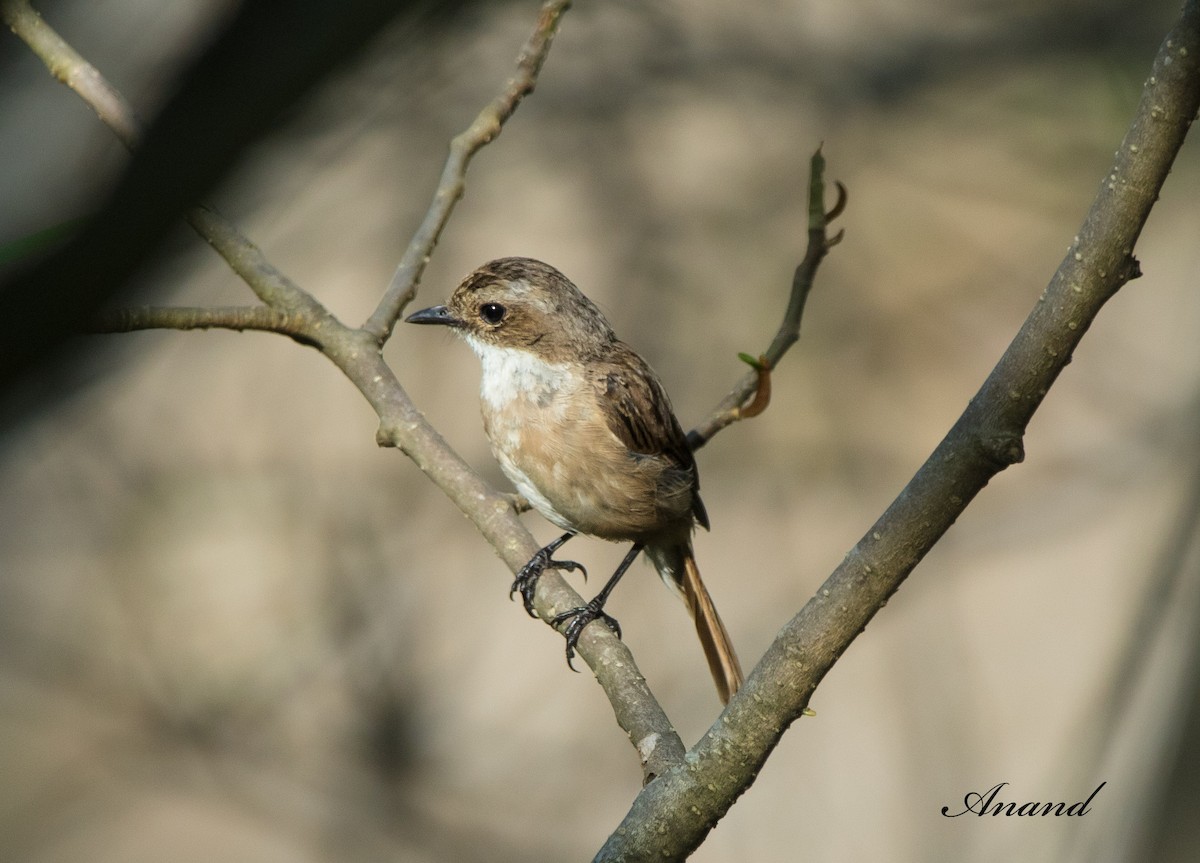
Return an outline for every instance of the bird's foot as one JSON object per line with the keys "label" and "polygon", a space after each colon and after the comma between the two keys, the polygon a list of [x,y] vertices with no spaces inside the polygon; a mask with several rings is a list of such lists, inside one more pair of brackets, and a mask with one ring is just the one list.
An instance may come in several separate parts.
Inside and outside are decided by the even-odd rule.
{"label": "bird's foot", "polygon": [[510,588],[510,599],[519,591],[525,609],[529,616],[536,618],[533,602],[538,579],[548,569],[556,569],[572,572],[581,571],[586,581],[587,571],[583,565],[571,560],[552,560],[553,551],[559,546],[553,544],[539,550],[517,574]]}
{"label": "bird's foot", "polygon": [[578,671],[573,665],[572,660],[575,655],[575,648],[584,629],[591,622],[599,620],[606,624],[619,639],[621,635],[621,629],[617,620],[603,610],[603,600],[598,597],[590,601],[584,606],[568,610],[554,616],[550,622],[556,627],[565,622],[567,624],[562,632],[566,640],[566,655],[568,666],[574,671]]}

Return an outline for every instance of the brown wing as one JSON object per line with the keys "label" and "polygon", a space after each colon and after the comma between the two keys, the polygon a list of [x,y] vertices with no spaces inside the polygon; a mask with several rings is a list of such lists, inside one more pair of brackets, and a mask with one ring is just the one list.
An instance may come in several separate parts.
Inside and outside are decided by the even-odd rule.
{"label": "brown wing", "polygon": [[690,475],[694,492],[693,513],[697,522],[707,529],[709,525],[707,515],[698,494],[699,483],[695,460],[684,433],[672,410],[669,398],[657,376],[644,360],[623,343],[615,341],[612,353],[603,365],[604,375],[599,378],[609,428],[632,452],[644,455],[665,457],[681,472]]}

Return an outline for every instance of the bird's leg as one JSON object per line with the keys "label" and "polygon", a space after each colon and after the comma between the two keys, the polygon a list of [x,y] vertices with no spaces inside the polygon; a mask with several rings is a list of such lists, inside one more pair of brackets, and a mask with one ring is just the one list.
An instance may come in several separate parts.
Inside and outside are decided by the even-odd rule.
{"label": "bird's leg", "polygon": [[552,559],[552,554],[576,534],[574,531],[569,531],[539,550],[520,570],[510,588],[510,600],[514,593],[520,592],[525,609],[531,617],[537,617],[533,607],[533,602],[537,581],[546,569],[557,569],[569,571],[581,571],[586,579],[587,571],[580,563],[568,560],[557,561]]}
{"label": "bird's leg", "polygon": [[621,631],[618,621],[603,610],[605,604],[616,585],[643,548],[643,543],[635,543],[613,574],[597,595],[584,606],[575,608],[557,615],[549,621],[556,627],[561,623],[568,622],[562,631],[566,639],[566,656],[569,667],[577,671],[572,664],[576,646],[584,628],[594,620],[602,620],[620,639]]}

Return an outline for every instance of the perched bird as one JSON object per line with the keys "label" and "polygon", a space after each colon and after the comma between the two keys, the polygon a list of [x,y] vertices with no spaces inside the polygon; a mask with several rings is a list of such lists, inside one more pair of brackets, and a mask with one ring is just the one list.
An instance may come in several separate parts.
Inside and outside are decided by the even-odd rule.
{"label": "perched bird", "polygon": [[638,554],[644,550],[666,584],[682,596],[692,616],[721,700],[726,703],[744,679],[729,637],[696,567],[691,539],[694,524],[710,526],[700,497],[696,463],[661,382],[647,363],[618,338],[598,308],[560,271],[535,259],[514,257],[490,261],[466,277],[445,304],[414,312],[407,322],[448,326],[463,337],[482,361],[481,408],[485,431],[502,470],[532,506],[566,533],[539,551],[518,574],[511,591],[520,592],[530,615],[537,578],[548,568],[583,569],[576,562],[553,560],[553,554],[577,532],[633,545],[614,574],[590,603],[556,616],[554,625],[565,624],[568,663],[585,625],[599,618],[620,635],[619,624],[603,610],[609,594]]}

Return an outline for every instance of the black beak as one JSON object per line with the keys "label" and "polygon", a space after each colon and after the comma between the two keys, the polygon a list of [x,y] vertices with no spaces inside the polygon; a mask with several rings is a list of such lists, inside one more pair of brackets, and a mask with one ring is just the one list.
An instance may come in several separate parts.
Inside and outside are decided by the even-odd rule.
{"label": "black beak", "polygon": [[446,306],[442,305],[423,309],[413,313],[405,318],[406,323],[423,324],[434,324],[459,327],[463,324],[458,318],[454,317]]}

